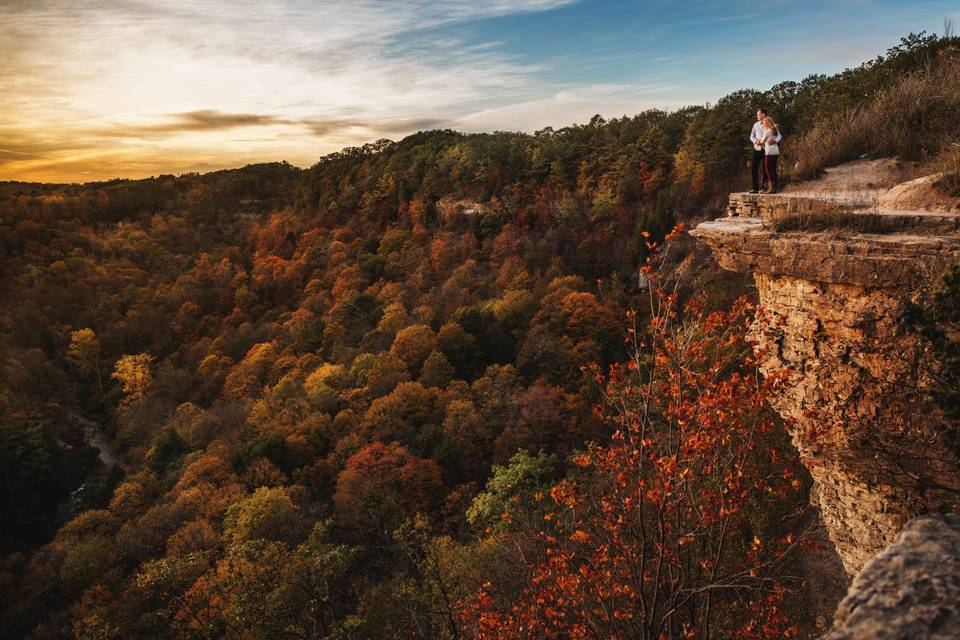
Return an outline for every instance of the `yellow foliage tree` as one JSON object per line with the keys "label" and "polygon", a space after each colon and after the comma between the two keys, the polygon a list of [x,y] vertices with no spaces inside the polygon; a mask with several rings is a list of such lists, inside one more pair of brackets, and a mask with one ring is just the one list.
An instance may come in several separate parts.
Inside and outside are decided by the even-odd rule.
{"label": "yellow foliage tree", "polygon": [[91,328],[85,328],[71,332],[71,342],[68,348],[67,359],[75,364],[83,376],[95,375],[97,380],[99,392],[103,392],[100,363],[100,353],[101,347],[99,339]]}
{"label": "yellow foliage tree", "polygon": [[151,365],[154,359],[153,355],[146,353],[142,353],[134,355],[124,355],[116,363],[111,377],[120,381],[123,386],[123,391],[127,400],[138,399],[144,397],[152,382],[152,376]]}

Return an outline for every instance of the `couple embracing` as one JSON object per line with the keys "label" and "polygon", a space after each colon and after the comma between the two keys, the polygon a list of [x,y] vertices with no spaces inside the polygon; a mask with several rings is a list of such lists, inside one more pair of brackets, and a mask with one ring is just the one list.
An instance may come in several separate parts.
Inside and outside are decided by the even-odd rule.
{"label": "couple embracing", "polygon": [[776,193],[778,188],[777,164],[779,155],[779,143],[782,137],[777,125],[767,114],[765,108],[758,108],[756,115],[757,121],[751,130],[750,139],[753,144],[753,154],[751,166],[752,178],[752,188],[751,193]]}

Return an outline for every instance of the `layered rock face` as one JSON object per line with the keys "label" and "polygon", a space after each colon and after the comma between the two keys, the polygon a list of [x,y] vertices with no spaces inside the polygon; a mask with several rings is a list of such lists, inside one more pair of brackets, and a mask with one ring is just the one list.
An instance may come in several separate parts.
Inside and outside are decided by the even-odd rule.
{"label": "layered rock face", "polygon": [[853,583],[847,596],[841,601],[835,616],[833,630],[822,640],[945,640],[957,638],[960,633],[960,515],[920,517],[908,523],[892,544],[868,563]]}
{"label": "layered rock face", "polygon": [[905,299],[921,297],[951,262],[960,262],[960,232],[956,215],[871,211],[870,226],[882,227],[883,233],[857,232],[858,220],[850,220],[851,228],[809,225],[820,230],[784,231],[783,221],[800,210],[813,217],[816,206],[806,207],[789,196],[733,195],[730,210],[740,215],[702,224],[690,233],[710,246],[722,267],[754,275],[763,312],[754,327],[765,373],[784,372],[788,378],[773,405],[784,418],[804,463],[814,479],[812,496],[847,572],[853,576],[876,554],[892,542],[907,521],[919,514],[959,510],[960,478],[957,461],[942,442],[943,419],[925,391],[923,344],[899,322]]}

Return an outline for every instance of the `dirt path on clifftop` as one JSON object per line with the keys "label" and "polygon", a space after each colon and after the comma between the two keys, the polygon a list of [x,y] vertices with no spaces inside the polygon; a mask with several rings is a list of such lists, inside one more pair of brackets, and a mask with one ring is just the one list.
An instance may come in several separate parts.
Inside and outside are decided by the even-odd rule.
{"label": "dirt path on clifftop", "polygon": [[949,196],[936,187],[936,183],[944,174],[932,172],[932,167],[914,162],[902,162],[892,157],[874,160],[857,160],[826,169],[823,175],[814,180],[789,185],[781,192],[785,196],[834,201],[849,209],[873,210],[882,213],[893,213],[906,212],[917,214],[960,214],[960,198]]}

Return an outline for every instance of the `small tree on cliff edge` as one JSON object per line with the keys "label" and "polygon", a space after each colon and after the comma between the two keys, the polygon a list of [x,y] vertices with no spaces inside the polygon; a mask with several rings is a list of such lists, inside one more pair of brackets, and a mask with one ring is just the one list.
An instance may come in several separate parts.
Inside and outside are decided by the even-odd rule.
{"label": "small tree on cliff edge", "polygon": [[[696,299],[679,308],[676,288],[661,271],[665,253],[652,246],[653,256],[644,271],[650,282],[650,320],[642,330],[633,311],[627,341],[632,355],[626,366],[613,365],[605,375],[593,366],[595,378],[604,388],[604,404],[595,408],[615,429],[609,444],[593,445],[573,459],[577,470],[538,499],[546,502],[544,521],[538,536],[543,558],[526,567],[529,576],[516,603],[487,584],[462,610],[464,628],[475,638],[640,639],[733,637],[758,638],[789,637],[797,633],[780,606],[786,592],[781,576],[787,552],[797,544],[792,535],[770,539],[779,524],[773,521],[800,490],[782,430],[777,430],[765,397],[782,381],[776,377],[759,378],[747,331],[755,309],[742,297],[727,312],[705,313]],[[667,240],[682,232],[678,227]]]}

